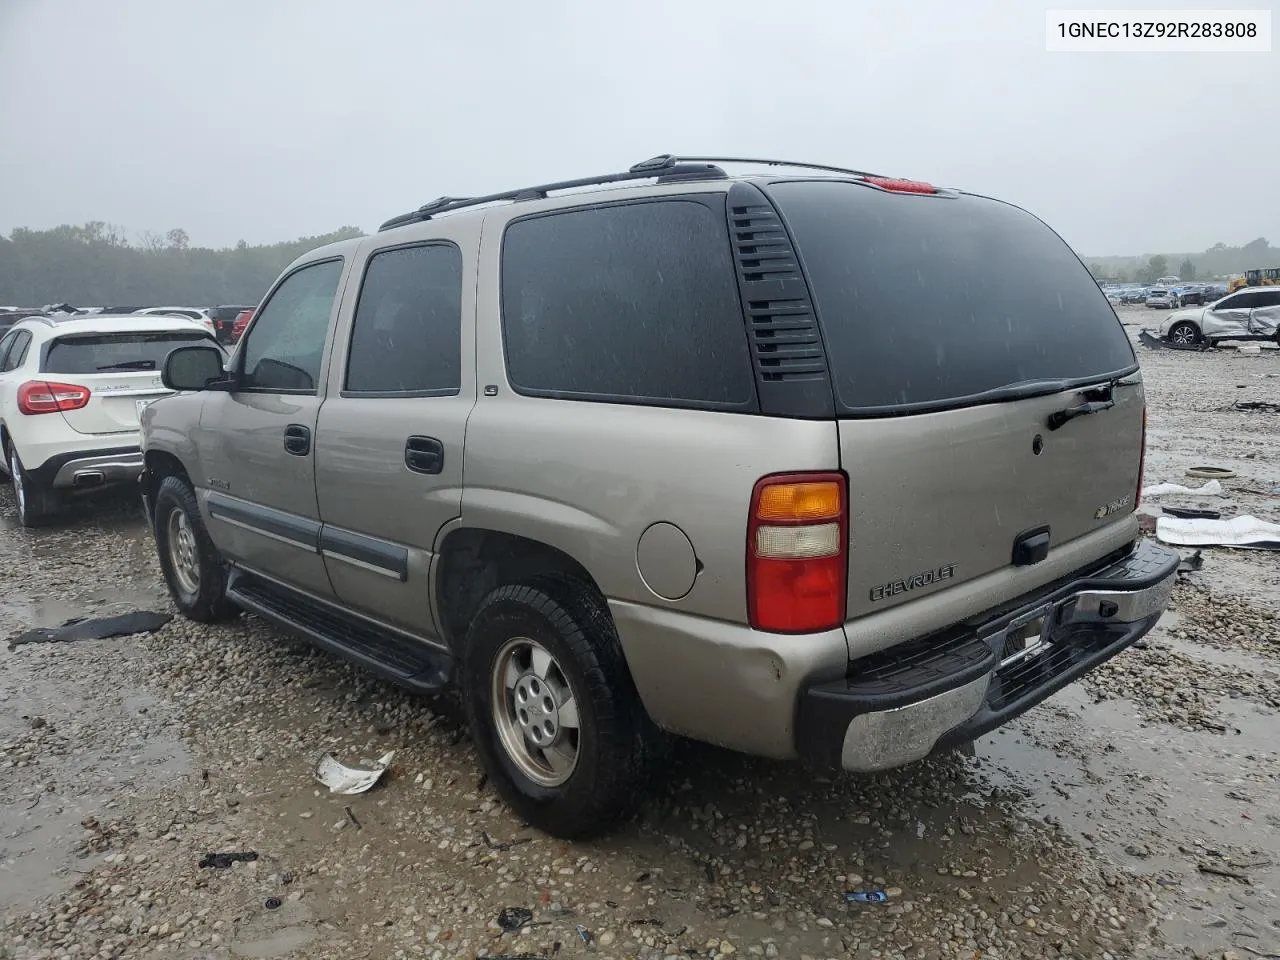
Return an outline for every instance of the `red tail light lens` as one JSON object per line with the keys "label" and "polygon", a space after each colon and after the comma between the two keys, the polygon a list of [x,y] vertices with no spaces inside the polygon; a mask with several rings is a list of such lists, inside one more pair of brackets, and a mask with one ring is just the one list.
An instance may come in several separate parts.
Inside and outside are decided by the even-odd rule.
{"label": "red tail light lens", "polygon": [[927,183],[902,179],[878,177],[863,177],[863,181],[879,187],[887,191],[894,192],[925,194],[937,194],[937,188]]}
{"label": "red tail light lens", "polygon": [[1135,511],[1141,504],[1141,497],[1143,486],[1145,466],[1145,450],[1147,438],[1147,410],[1144,402],[1142,414],[1141,444],[1138,470],[1137,487],[1135,495],[1134,507]]}
{"label": "red tail light lens", "polygon": [[755,629],[779,633],[815,632],[835,628],[844,622],[846,609],[848,517],[847,482],[841,473],[807,473],[767,476],[756,483],[752,496],[747,536],[747,588],[750,625]]}
{"label": "red tail light lens", "polygon": [[19,412],[25,415],[34,415],[57,412],[67,412],[82,408],[88,404],[92,392],[87,387],[59,382],[29,381],[19,386],[17,394],[17,403]]}

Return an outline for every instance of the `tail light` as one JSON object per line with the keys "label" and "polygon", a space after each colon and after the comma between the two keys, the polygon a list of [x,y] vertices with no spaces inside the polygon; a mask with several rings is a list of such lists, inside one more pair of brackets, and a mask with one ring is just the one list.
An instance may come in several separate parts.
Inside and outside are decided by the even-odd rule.
{"label": "tail light", "polygon": [[57,412],[67,412],[86,407],[92,393],[87,387],[59,382],[29,381],[20,385],[17,392],[17,403],[20,414],[33,415]]}
{"label": "tail light", "polygon": [[817,632],[840,626],[846,617],[848,512],[846,478],[837,472],[765,476],[753,489],[748,526],[747,559],[747,590],[750,625],[757,630],[781,633]]}
{"label": "tail light", "polygon": [[1145,467],[1145,452],[1147,437],[1147,412],[1145,402],[1142,413],[1141,445],[1138,469],[1137,487],[1135,495],[1134,510],[1140,507]]}

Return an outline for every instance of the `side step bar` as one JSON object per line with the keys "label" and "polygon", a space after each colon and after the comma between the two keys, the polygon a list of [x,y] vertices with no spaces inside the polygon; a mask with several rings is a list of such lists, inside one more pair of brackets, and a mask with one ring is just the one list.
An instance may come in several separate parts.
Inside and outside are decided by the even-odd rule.
{"label": "side step bar", "polygon": [[454,662],[447,653],[422,641],[389,629],[385,629],[274,582],[233,566],[227,589],[228,598],[238,605],[309,641],[416,693],[435,694],[451,687],[454,677]]}

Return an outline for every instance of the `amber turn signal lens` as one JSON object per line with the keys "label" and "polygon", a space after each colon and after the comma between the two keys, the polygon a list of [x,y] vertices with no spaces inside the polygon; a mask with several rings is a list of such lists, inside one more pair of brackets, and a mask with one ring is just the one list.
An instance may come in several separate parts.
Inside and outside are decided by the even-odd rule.
{"label": "amber turn signal lens", "polygon": [[764,521],[788,520],[797,521],[821,520],[840,517],[841,509],[841,497],[839,484],[824,480],[823,482],[770,484],[760,489],[757,510],[757,518]]}

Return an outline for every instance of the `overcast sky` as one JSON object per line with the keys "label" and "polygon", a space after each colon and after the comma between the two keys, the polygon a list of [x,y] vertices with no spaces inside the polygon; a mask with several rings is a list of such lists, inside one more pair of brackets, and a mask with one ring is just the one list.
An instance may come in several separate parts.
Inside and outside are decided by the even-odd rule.
{"label": "overcast sky", "polygon": [[370,0],[0,0],[0,231],[104,219],[135,234],[181,226],[198,245],[272,242],[353,224],[365,228],[441,194],[465,195],[614,170],[661,152],[771,156],[850,166],[983,192],[1019,203],[1044,218],[1084,255],[1200,249],[1220,240],[1235,246],[1262,235],[1280,243],[1280,129],[1274,109],[1280,86],[1280,54],[1066,54],[1045,52],[1044,3],[914,0],[894,6],[848,0],[686,0],[619,4],[604,0]]}

